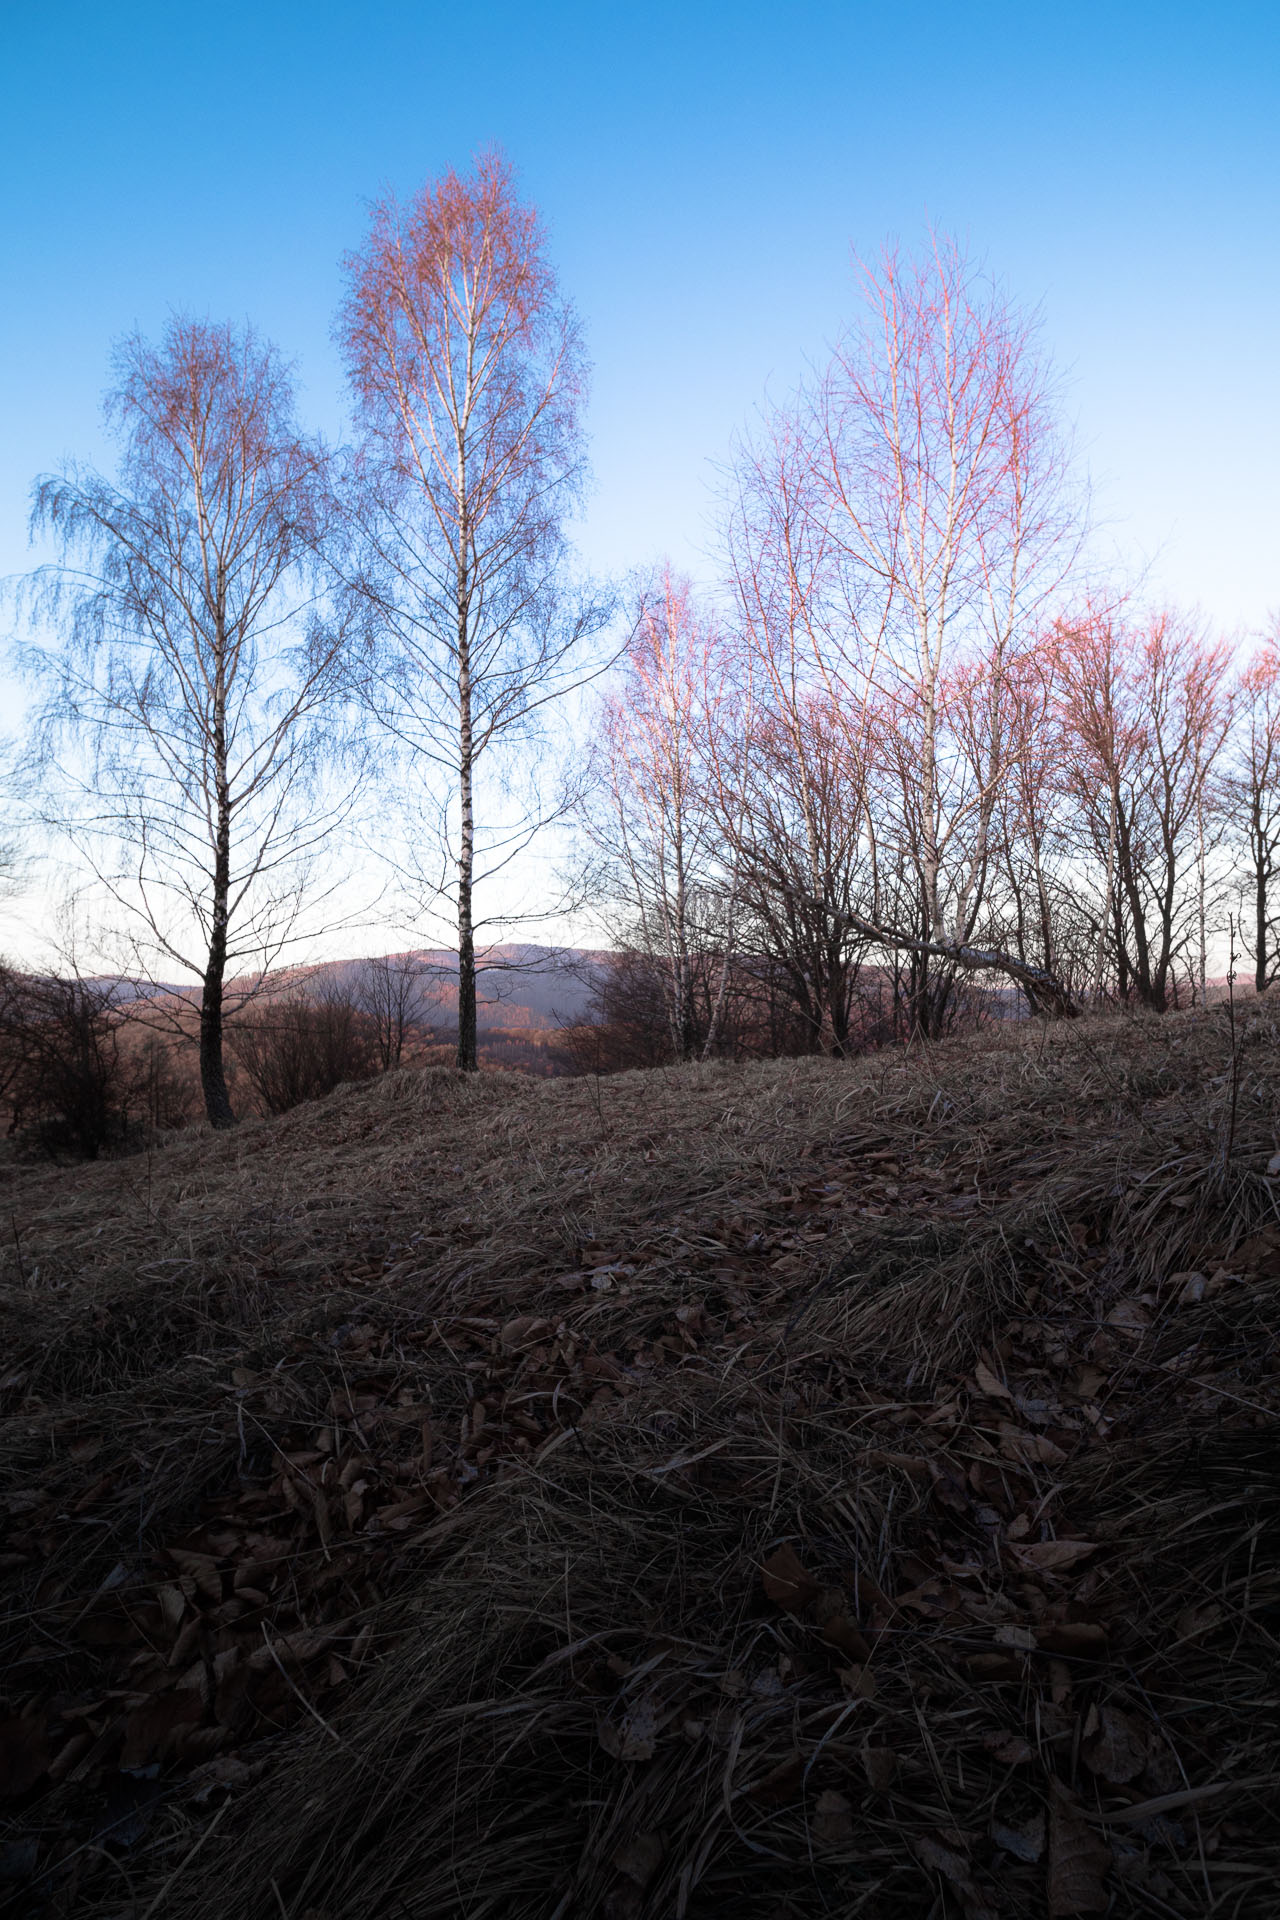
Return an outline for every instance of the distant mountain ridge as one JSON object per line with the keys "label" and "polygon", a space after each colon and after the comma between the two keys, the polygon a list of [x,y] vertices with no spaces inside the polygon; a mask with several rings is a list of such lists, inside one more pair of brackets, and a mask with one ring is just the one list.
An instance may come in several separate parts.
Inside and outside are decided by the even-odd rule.
{"label": "distant mountain ridge", "polygon": [[[497,1029],[548,1029],[580,1022],[588,1011],[600,968],[610,957],[605,951],[510,943],[487,949],[477,961],[477,1024],[481,1031]],[[423,990],[430,1017],[444,1023],[456,1020],[458,955],[439,949],[412,949],[401,952],[327,963],[314,968],[296,970],[293,977],[317,985],[331,979],[356,989],[363,969],[380,960],[404,967],[419,966],[428,974]]]}
{"label": "distant mountain ridge", "polygon": [[[481,1031],[510,1030],[547,1031],[581,1022],[587,1015],[601,967],[611,958],[607,951],[510,943],[487,948],[477,960],[478,1026]],[[364,970],[383,961],[395,967],[421,968],[420,1017],[428,1023],[445,1027],[457,1020],[457,954],[441,949],[409,949],[397,952],[281,968],[262,982],[253,998],[259,1002],[296,990],[319,993],[334,984],[358,994]],[[94,984],[109,990],[116,1004],[173,997],[197,1006],[200,986],[132,980],[124,976],[95,976]],[[227,979],[225,992],[231,1005],[256,983],[250,974]]]}

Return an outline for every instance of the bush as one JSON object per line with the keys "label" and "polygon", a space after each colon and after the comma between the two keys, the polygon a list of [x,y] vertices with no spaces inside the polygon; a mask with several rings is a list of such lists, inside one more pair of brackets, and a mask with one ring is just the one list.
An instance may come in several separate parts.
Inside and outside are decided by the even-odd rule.
{"label": "bush", "polygon": [[125,1147],[137,1118],[139,1079],[137,1063],[128,1061],[120,1042],[121,1017],[113,985],[72,976],[25,976],[7,968],[0,970],[0,1094],[10,1113],[9,1134],[56,1157],[95,1159],[104,1149]]}
{"label": "bush", "polygon": [[266,1112],[275,1115],[330,1093],[340,1083],[372,1077],[379,1069],[377,1035],[373,1021],[340,986],[330,986],[311,996],[301,987],[257,1008],[229,1032],[230,1048]]}

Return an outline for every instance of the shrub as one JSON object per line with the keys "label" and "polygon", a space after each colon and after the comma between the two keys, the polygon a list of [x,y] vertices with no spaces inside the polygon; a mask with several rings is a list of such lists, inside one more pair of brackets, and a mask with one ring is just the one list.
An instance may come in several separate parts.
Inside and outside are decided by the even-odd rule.
{"label": "shrub", "polygon": [[325,1095],[344,1082],[372,1077],[379,1069],[377,1036],[373,1021],[340,986],[330,986],[310,995],[301,986],[256,1008],[229,1033],[230,1048],[266,1112],[278,1114]]}
{"label": "shrub", "polygon": [[9,1134],[57,1157],[96,1158],[104,1149],[127,1145],[136,1098],[135,1071],[120,1045],[121,1017],[113,985],[74,976],[27,976],[6,968],[0,971],[0,1093],[10,1113]]}

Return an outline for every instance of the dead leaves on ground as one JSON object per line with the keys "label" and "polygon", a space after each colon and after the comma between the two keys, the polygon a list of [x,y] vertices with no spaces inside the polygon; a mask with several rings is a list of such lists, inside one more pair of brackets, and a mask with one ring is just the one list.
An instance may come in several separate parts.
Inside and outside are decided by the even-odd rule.
{"label": "dead leaves on ground", "polygon": [[[1236,1248],[1195,1249],[1161,1282],[1127,1273],[1100,1215],[1045,1243],[1015,1242],[1025,1307],[993,1314],[981,1351],[925,1385],[903,1364],[869,1361],[796,1315],[859,1280],[831,1264],[852,1229],[941,1230],[956,1243],[1006,1196],[1036,1184],[1014,1147],[977,1139],[920,1152],[856,1139],[822,1143],[806,1165],[722,1204],[531,1254],[472,1285],[467,1264],[483,1238],[473,1227],[347,1246],[329,1273],[355,1323],[330,1321],[272,1354],[231,1354],[206,1395],[228,1467],[225,1486],[86,1589],[65,1566],[69,1540],[135,1506],[142,1473],[105,1431],[67,1431],[58,1473],[10,1492],[3,1566],[40,1584],[41,1624],[75,1651],[74,1685],[47,1687],[33,1653],[0,1729],[0,1789],[28,1808],[90,1784],[126,1795],[148,1774],[203,1798],[242,1791],[258,1777],[260,1745],[305,1718],[335,1740],[351,1680],[374,1655],[377,1611],[433,1528],[503,1478],[544,1471],[562,1446],[591,1459],[625,1430],[637,1481],[750,1516],[773,1494],[778,1454],[836,1463],[813,1520],[744,1552],[739,1595],[756,1651],[722,1671],[673,1649],[573,1665],[572,1683],[589,1699],[593,1765],[640,1784],[678,1749],[751,1832],[789,1821],[829,1866],[887,1832],[942,1913],[1100,1913],[1121,1883],[1160,1892],[1155,1856],[1177,1865],[1204,1836],[1169,1800],[1219,1764],[1190,1713],[1165,1726],[1130,1677],[1147,1655],[1122,1575],[1132,1543],[1103,1527],[1075,1489],[1163,1419],[1174,1395],[1218,1419],[1238,1380],[1213,1374],[1237,1290],[1280,1259],[1271,1229]],[[638,1916],[670,1865],[669,1836],[652,1823],[614,1850],[613,1913]],[[1220,1638],[1230,1610],[1215,1593],[1186,1592],[1160,1654],[1174,1670]],[[452,1310],[415,1321],[409,1304],[435,1259],[453,1261]],[[857,1555],[832,1551],[864,1493],[884,1527],[862,1526]],[[692,1381],[709,1428],[685,1431],[668,1411]],[[1157,1804],[1119,1841],[1106,1823]],[[26,1413],[24,1371],[4,1382]]]}

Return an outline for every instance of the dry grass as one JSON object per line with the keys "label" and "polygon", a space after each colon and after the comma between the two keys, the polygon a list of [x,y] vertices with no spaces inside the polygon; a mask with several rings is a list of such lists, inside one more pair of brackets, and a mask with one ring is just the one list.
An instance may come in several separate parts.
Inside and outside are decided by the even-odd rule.
{"label": "dry grass", "polygon": [[0,1848],[0,1911],[134,1920],[665,1917],[1271,1914],[1280,1855],[1276,1694],[1280,1225],[1271,1178],[1280,1100],[1276,1008],[1261,1001],[1231,1031],[1225,1014],[1017,1030],[916,1055],[629,1075],[597,1083],[405,1073],[235,1134],[73,1174],[14,1170],[5,1268],[8,1705],[0,1742],[14,1813]]}

